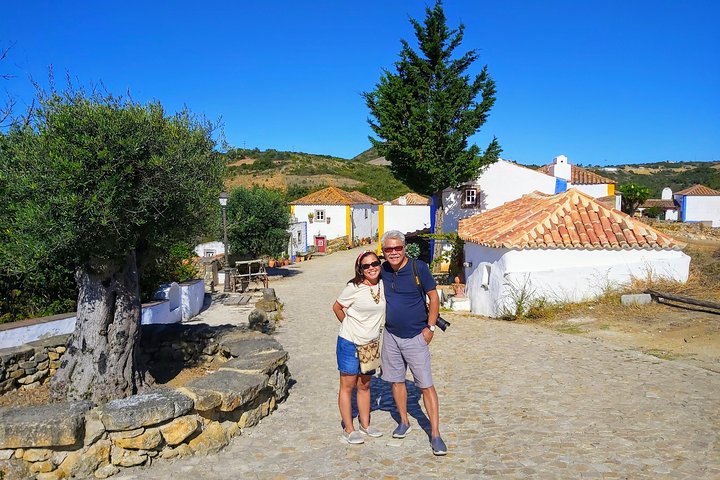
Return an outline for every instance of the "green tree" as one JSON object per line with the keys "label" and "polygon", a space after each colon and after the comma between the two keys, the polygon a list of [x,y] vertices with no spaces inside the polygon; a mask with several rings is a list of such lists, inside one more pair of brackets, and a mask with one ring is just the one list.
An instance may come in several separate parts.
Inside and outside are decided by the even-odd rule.
{"label": "green tree", "polygon": [[251,188],[240,187],[232,191],[227,205],[228,239],[230,246],[230,251],[233,255],[246,256],[256,258],[262,255],[278,255],[286,250],[289,235],[287,231],[289,224],[290,212],[284,196],[282,192],[255,186]]}
{"label": "green tree", "polygon": [[143,105],[118,97],[75,90],[60,93],[40,93],[36,109],[29,115],[30,123],[13,126],[2,142],[0,169],[4,177],[0,187],[8,190],[8,214],[0,217],[4,234],[0,263],[6,276],[34,275],[39,266],[57,259],[74,266],[78,294],[77,323],[62,363],[50,385],[53,398],[90,399],[99,402],[132,394],[152,381],[135,347],[140,335],[139,272],[179,242],[188,242],[205,232],[217,211],[217,199],[224,173],[224,163],[214,151],[213,126],[192,116],[188,111],[169,116],[159,103]]}
{"label": "green tree", "polygon": [[635,212],[637,208],[649,198],[651,193],[650,188],[636,183],[629,183],[618,186],[618,191],[622,194],[621,203],[621,207],[622,211],[632,216]]}
{"label": "green tree", "polygon": [[419,193],[436,196],[436,232],[442,232],[442,189],[456,187],[478,175],[483,167],[497,160],[502,148],[494,138],[483,153],[476,144],[468,145],[468,138],[477,132],[485,122],[495,101],[495,85],[484,66],[479,74],[472,78],[467,71],[479,57],[474,49],[458,57],[453,55],[463,40],[464,24],[453,30],[448,29],[441,2],[437,1],[433,8],[426,8],[426,16],[423,24],[411,18],[419,48],[416,52],[407,41],[403,40],[399,59],[395,64],[395,73],[386,69],[374,91],[363,94],[373,119],[369,119],[370,126],[379,139],[369,138],[379,153],[392,163],[390,168],[394,175],[406,185]]}

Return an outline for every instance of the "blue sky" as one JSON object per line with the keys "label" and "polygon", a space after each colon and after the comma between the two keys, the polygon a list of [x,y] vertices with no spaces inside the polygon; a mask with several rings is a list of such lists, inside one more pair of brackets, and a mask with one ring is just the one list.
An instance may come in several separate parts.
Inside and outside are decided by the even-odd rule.
{"label": "blue sky", "polygon": [[[33,98],[29,77],[46,84],[49,64],[60,81],[67,73],[82,84],[103,82],[112,93],[130,92],[136,101],[160,100],[170,111],[186,107],[213,120],[222,119],[228,144],[238,147],[302,151],[350,158],[369,147],[368,112],[360,93],[374,88],[384,67],[389,69],[398,58],[401,37],[415,43],[408,17],[423,19],[426,2],[393,0],[241,1],[228,2],[150,1],[25,1],[7,3],[0,16],[0,47],[13,46],[0,71],[16,77],[0,84],[0,95],[13,95],[22,110]],[[502,156],[523,163],[545,164],[558,154],[566,154],[572,163],[593,164],[720,160],[720,2],[709,0],[586,0],[524,1],[446,0],[444,4],[449,26],[465,23],[465,40],[459,51],[475,48],[481,55],[475,73],[486,64],[497,85],[497,100],[488,122],[472,140],[483,149],[494,134],[504,149]]]}

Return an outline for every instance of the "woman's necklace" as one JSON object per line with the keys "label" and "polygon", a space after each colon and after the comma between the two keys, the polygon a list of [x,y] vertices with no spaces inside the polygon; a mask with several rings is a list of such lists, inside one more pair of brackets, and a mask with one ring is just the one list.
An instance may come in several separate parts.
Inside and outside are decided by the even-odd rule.
{"label": "woman's necklace", "polygon": [[381,293],[379,284],[377,293],[373,293],[372,288],[372,286],[368,283],[369,290],[372,297],[372,298],[376,304],[379,304]]}

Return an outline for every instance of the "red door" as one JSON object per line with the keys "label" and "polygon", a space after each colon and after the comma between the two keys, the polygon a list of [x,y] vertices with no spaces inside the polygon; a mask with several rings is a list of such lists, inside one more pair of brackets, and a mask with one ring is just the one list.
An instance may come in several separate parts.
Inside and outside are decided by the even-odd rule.
{"label": "red door", "polygon": [[315,244],[317,253],[325,253],[326,249],[326,238],[324,237],[315,237]]}

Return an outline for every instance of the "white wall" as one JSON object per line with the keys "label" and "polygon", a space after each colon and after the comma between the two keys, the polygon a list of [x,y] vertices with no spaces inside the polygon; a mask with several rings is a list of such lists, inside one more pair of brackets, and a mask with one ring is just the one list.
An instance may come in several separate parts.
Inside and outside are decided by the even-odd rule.
{"label": "white wall", "polygon": [[223,242],[217,241],[213,241],[200,244],[195,247],[194,251],[197,256],[204,257],[209,255],[205,253],[214,252],[213,255],[224,254],[224,246]]}
{"label": "white wall", "polygon": [[685,210],[684,221],[689,222],[711,222],[712,227],[720,227],[720,196],[684,196],[684,208]]}
{"label": "white wall", "polygon": [[589,184],[591,185],[582,184],[580,185],[568,184],[568,189],[575,188],[595,198],[604,197],[609,195],[609,189],[608,184]]}
{"label": "white wall", "polygon": [[675,210],[666,210],[665,212],[664,219],[670,221],[677,221],[679,217],[679,212],[676,208]]}
{"label": "white wall", "polygon": [[373,233],[377,231],[377,223],[376,216],[373,216],[373,210],[377,210],[377,206],[369,204],[360,204],[351,206],[351,213],[352,225],[351,234],[353,238],[350,240],[357,240],[361,238],[372,237]]}
{"label": "white wall", "polygon": [[537,297],[543,297],[549,301],[574,302],[590,299],[601,294],[608,289],[630,282],[633,277],[643,278],[650,275],[654,278],[667,278],[682,282],[687,280],[689,269],[690,257],[680,251],[668,250],[582,250],[566,249],[544,250],[518,250],[494,249],[467,242],[465,246],[465,259],[473,264],[466,272],[467,291],[471,301],[471,310],[475,313],[491,316],[500,316],[504,306],[510,308],[517,296],[512,289],[518,292],[523,289]]}
{"label": "white wall", "polygon": [[327,240],[338,238],[346,235],[346,205],[294,205],[294,215],[301,221],[308,220],[307,214],[319,210],[324,210],[326,216],[331,218],[329,225],[326,221],[320,222],[315,219],[312,224],[308,221],[307,239],[308,245],[314,245],[314,236],[325,236]]}
{"label": "white wall", "polygon": [[503,160],[499,160],[487,167],[474,183],[480,187],[478,208],[461,208],[462,192],[454,189],[448,189],[443,192],[444,219],[443,226],[445,232],[453,232],[457,230],[459,220],[498,206],[521,197],[536,190],[549,194],[555,194],[555,178],[540,172]]}
{"label": "white wall", "polygon": [[431,209],[429,205],[400,205],[384,204],[384,227],[385,231],[394,230],[398,230],[404,233],[412,232],[430,227],[431,221]]}
{"label": "white wall", "polygon": [[308,221],[298,221],[300,222],[290,224],[288,230],[290,237],[288,243],[288,249],[287,251],[288,255],[292,257],[298,253],[303,253],[307,252],[307,229]]}

